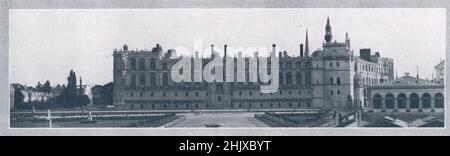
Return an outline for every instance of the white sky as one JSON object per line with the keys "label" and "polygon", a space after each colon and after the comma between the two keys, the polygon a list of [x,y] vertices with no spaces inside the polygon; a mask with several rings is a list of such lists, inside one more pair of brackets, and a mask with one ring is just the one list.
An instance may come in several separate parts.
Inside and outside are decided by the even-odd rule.
{"label": "white sky", "polygon": [[132,9],[102,9],[88,10],[72,9],[46,10],[32,9],[10,10],[9,26],[10,32],[10,81],[34,86],[39,81],[50,80],[52,84],[61,83],[67,83],[67,77],[70,69],[74,69],[78,76],[82,76],[84,84],[104,84],[112,81],[113,65],[112,54],[113,48],[120,48],[124,43],[128,44],[130,49],[151,49],[158,42],[164,49],[182,46],[193,49],[194,39],[202,39],[205,49],[212,43],[221,48],[225,43],[230,46],[255,47],[269,47],[275,42],[279,50],[287,50],[290,55],[298,56],[298,45],[305,41],[305,28],[309,29],[309,42],[311,51],[321,47],[327,15],[330,17],[333,35],[333,39],[341,42],[345,40],[345,32],[349,33],[352,47],[359,56],[359,48],[370,48],[374,51],[379,51],[382,56],[394,58],[394,65],[400,77],[406,72],[416,75],[416,66],[419,66],[419,72],[422,78],[431,78],[433,68],[445,55],[446,14],[445,9],[309,9],[300,8],[298,9]]}

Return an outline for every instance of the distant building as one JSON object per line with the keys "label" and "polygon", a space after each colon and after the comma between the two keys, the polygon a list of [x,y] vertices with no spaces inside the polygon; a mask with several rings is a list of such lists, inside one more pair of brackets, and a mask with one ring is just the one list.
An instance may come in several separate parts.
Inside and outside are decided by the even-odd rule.
{"label": "distant building", "polygon": [[[272,53],[278,53],[279,62],[279,91],[272,94],[260,94],[260,84],[248,81],[248,66],[244,65],[246,82],[196,83],[174,83],[170,77],[172,65],[182,59],[173,57],[175,51],[170,49],[165,52],[159,44],[151,50],[130,50],[126,44],[122,49],[114,49],[113,54],[114,58],[113,75],[114,86],[113,93],[113,102],[118,108],[127,109],[243,109],[314,108],[333,109],[352,108],[357,105],[367,105],[366,87],[393,79],[393,59],[381,57],[379,52],[372,54],[370,49],[360,49],[360,56],[356,56],[350,45],[350,39],[346,33],[345,42],[338,42],[332,38],[330,19],[326,21],[324,41],[322,48],[310,53],[308,39],[308,31],[306,31],[305,43],[299,45],[299,53],[298,57],[289,56],[286,51],[277,51],[275,43],[272,47]],[[201,58],[205,64],[215,58],[214,52],[214,45],[211,45],[211,57]],[[227,45],[224,45],[224,54],[227,58],[226,51]],[[251,57],[245,57],[247,63]],[[226,74],[237,70],[223,72]],[[199,58],[196,56],[191,59]]]}
{"label": "distant building", "polygon": [[95,105],[111,105],[114,103],[112,102],[113,96],[113,83],[107,83],[109,84],[101,85],[96,85],[91,89],[92,95],[92,104]]}
{"label": "distant building", "polygon": [[405,73],[405,76],[392,80],[374,85],[367,88],[368,92],[368,97],[369,105],[365,109],[366,111],[375,112],[444,112],[444,86],[445,85],[422,79],[417,76],[415,77],[409,76],[409,73]]}
{"label": "distant building", "polygon": [[444,84],[445,76],[445,60],[442,60],[441,62],[434,67],[434,74],[435,76],[434,81],[438,83]]}
{"label": "distant building", "polygon": [[38,92],[33,90],[27,89],[21,91],[24,96],[24,102],[45,102],[55,96],[51,93],[43,92]]}
{"label": "distant building", "polygon": [[12,84],[10,86],[10,110],[14,109],[15,102],[14,98],[15,100],[14,92],[15,94],[15,90]]}

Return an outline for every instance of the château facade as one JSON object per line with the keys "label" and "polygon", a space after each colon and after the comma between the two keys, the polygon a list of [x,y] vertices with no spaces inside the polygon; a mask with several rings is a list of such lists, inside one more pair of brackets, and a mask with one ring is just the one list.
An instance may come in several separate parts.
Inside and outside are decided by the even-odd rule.
{"label": "ch\u00e2teau facade", "polygon": [[[246,82],[215,82],[211,83],[201,82],[183,82],[179,83],[173,82],[170,75],[172,66],[182,58],[173,56],[175,51],[171,49],[165,50],[158,44],[150,50],[130,50],[126,44],[122,49],[114,49],[113,102],[116,107],[123,109],[175,110],[212,109],[290,109],[305,108],[338,109],[351,108],[355,106],[366,106],[366,87],[394,79],[393,68],[393,59],[381,57],[379,52],[372,53],[370,49],[361,49],[358,57],[350,47],[350,39],[347,33],[344,42],[333,41],[330,22],[328,18],[325,30],[324,42],[321,49],[310,52],[308,40],[308,31],[306,31],[305,43],[299,45],[299,53],[297,57],[289,56],[286,51],[277,51],[276,45],[272,44],[272,53],[278,52],[279,64],[279,87],[276,93],[260,93],[260,83],[248,81],[249,73],[247,64],[245,68]],[[212,57],[201,58],[205,64],[213,60],[214,45],[211,45]],[[226,54],[227,45],[224,45],[224,52],[226,57],[231,57]],[[246,63],[250,57],[245,57]],[[190,59],[199,58],[194,56]],[[232,71],[226,71],[225,74]]]}

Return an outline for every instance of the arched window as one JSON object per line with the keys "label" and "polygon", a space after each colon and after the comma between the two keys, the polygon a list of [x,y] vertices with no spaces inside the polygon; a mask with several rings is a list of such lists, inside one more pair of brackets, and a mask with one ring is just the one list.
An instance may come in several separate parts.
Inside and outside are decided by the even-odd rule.
{"label": "arched window", "polygon": [[430,94],[426,93],[424,95],[423,93],[422,100],[422,108],[431,108],[431,98]]}
{"label": "arched window", "polygon": [[167,63],[162,63],[162,70],[167,70],[168,66],[167,68]]}
{"label": "arched window", "polygon": [[292,84],[292,76],[291,72],[287,72],[286,75],[286,82],[288,85]]}
{"label": "arched window", "polygon": [[334,80],[332,76],[329,81],[330,84],[334,84]]}
{"label": "arched window", "polygon": [[296,68],[301,68],[301,63],[300,62],[296,62],[295,65]]}
{"label": "arched window", "polygon": [[385,98],[386,109],[393,109],[394,107],[394,96],[391,94],[387,94]]}
{"label": "arched window", "polygon": [[136,70],[136,59],[132,58],[131,57],[130,62],[131,70]]}
{"label": "arched window", "polygon": [[290,62],[286,62],[286,68],[288,68],[288,69],[292,67],[292,63]]}
{"label": "arched window", "polygon": [[156,77],[154,73],[152,73],[150,77],[150,84],[151,86],[155,86],[156,84]]}
{"label": "arched window", "polygon": [[136,85],[136,75],[135,74],[131,74],[131,86],[135,87]]}
{"label": "arched window", "polygon": [[163,86],[167,86],[168,84],[168,74],[166,73],[163,74],[163,79],[162,84]]}
{"label": "arched window", "polygon": [[382,107],[382,96],[380,94],[376,94],[373,99],[373,105],[374,109],[381,109]]}
{"label": "arched window", "polygon": [[305,83],[307,84],[311,84],[311,72],[306,72],[305,77]]}
{"label": "arched window", "polygon": [[146,78],[146,75],[145,74],[141,74],[139,77],[139,84],[143,86],[146,85],[146,80],[145,82]]}
{"label": "arched window", "polygon": [[279,74],[279,83],[281,86],[284,82],[284,79],[283,74],[281,71]]}
{"label": "arched window", "polygon": [[434,97],[435,108],[444,108],[444,98],[442,94],[440,93],[436,93]]}
{"label": "arched window", "polygon": [[153,57],[151,60],[150,58],[150,68],[151,70],[155,70],[156,69],[156,65],[155,60]]}
{"label": "arched window", "polygon": [[305,65],[306,68],[311,68],[311,63],[310,62],[306,62]]}
{"label": "arched window", "polygon": [[145,59],[144,58],[140,58],[139,61],[139,70],[145,70]]}
{"label": "arched window", "polygon": [[302,74],[299,72],[297,72],[296,75],[296,83],[297,85],[302,84]]}
{"label": "arched window", "polygon": [[403,94],[399,94],[397,98],[397,102],[399,110],[400,109],[405,109],[406,107],[406,95],[402,93]]}
{"label": "arched window", "polygon": [[415,93],[414,93],[410,95],[410,102],[411,100],[410,104],[410,108],[419,108],[419,96]]}
{"label": "arched window", "polygon": [[340,79],[339,76],[336,80],[337,85],[340,85]]}

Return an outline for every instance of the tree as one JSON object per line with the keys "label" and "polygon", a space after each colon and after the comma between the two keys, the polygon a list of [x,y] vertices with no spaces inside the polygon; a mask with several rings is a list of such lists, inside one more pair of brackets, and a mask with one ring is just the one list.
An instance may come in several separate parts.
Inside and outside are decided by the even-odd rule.
{"label": "tree", "polygon": [[77,82],[76,77],[76,73],[71,70],[67,79],[67,87],[63,88],[62,92],[60,94],[56,99],[57,102],[63,107],[69,107],[67,108],[74,107],[81,107],[86,105],[90,103],[90,100],[88,96],[83,94],[82,89],[80,84],[80,89],[77,88],[76,83]]}
{"label": "tree", "polygon": [[43,87],[41,83],[39,81],[36,86],[36,90],[39,92],[42,92],[42,87]]}
{"label": "tree", "polygon": [[42,91],[45,92],[50,93],[52,90],[51,84],[50,84],[49,80],[47,80],[42,87]]}
{"label": "tree", "polygon": [[19,108],[23,107],[25,95],[22,92],[22,91],[24,88],[19,87],[21,86],[15,85],[14,86],[14,99],[15,107]]}

